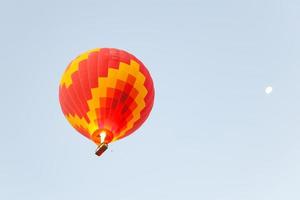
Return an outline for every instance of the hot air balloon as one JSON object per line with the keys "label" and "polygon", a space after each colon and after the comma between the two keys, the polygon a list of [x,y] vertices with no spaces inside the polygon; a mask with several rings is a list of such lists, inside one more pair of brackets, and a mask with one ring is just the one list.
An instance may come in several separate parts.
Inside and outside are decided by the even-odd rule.
{"label": "hot air balloon", "polygon": [[113,48],[97,48],[81,54],[70,63],[64,72],[61,79],[59,87],[59,100],[64,115],[69,122],[78,132],[98,145],[96,151],[96,155],[100,156],[107,148],[109,143],[119,140],[129,135],[139,128],[148,117],[153,106],[154,98],[154,88],[152,78],[143,63],[134,56],[126,51]]}

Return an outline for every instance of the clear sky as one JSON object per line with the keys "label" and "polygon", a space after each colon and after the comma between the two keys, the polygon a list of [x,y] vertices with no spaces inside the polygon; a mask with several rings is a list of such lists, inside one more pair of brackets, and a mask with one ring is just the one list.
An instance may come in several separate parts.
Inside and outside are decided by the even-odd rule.
{"label": "clear sky", "polygon": [[[0,199],[7,200],[99,199],[128,200],[178,199],[233,200],[300,200],[300,55],[300,0],[242,0],[155,1],[127,0],[123,1],[77,0],[26,1],[2,0],[0,8],[0,58],[1,76],[0,82],[1,96],[0,100],[1,116],[0,155]],[[95,47],[114,47],[127,50],[142,60],[152,74],[156,89],[155,107],[146,123],[133,135],[110,145],[110,149],[100,158],[94,155],[95,145],[76,132],[66,121],[60,109],[58,98],[58,87],[60,78],[67,64],[80,53]],[[273,86],[273,92],[267,96],[264,90],[269,85]]]}

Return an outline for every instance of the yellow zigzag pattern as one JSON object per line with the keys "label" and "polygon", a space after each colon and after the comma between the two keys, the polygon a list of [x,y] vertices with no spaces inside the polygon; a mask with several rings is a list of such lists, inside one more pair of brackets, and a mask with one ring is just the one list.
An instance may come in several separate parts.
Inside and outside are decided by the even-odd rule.
{"label": "yellow zigzag pattern", "polygon": [[65,85],[67,89],[72,83],[72,79],[71,77],[74,72],[78,71],[79,65],[79,63],[83,60],[87,59],[90,53],[100,51],[100,48],[97,48],[87,51],[76,58],[72,61],[64,73],[60,83],[60,85],[66,84]]}

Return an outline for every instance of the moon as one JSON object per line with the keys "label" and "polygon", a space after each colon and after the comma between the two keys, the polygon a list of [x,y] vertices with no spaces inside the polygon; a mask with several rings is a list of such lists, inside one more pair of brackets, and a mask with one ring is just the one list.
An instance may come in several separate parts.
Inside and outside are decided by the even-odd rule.
{"label": "moon", "polygon": [[273,89],[272,86],[267,86],[265,89],[265,93],[268,94],[272,93]]}

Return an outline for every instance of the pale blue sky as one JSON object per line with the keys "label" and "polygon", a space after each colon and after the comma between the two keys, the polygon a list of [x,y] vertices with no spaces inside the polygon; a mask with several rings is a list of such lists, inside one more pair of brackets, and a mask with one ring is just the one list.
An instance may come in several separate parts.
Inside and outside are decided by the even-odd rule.
{"label": "pale blue sky", "polygon": [[[0,156],[0,199],[11,200],[95,199],[131,200],[176,199],[235,200],[300,200],[300,55],[300,0],[263,0],[161,1],[120,1],[76,1],[2,0],[0,8],[1,97],[0,101],[1,115]],[[134,135],[110,145],[110,149],[100,158],[94,155],[95,145],[73,130],[62,115],[58,100],[58,86],[61,75],[69,61],[82,52],[95,47],[114,47],[127,50],[142,60],[152,74],[156,89],[155,106],[148,120]],[[272,95],[265,95],[264,88],[271,84],[274,89]]]}

